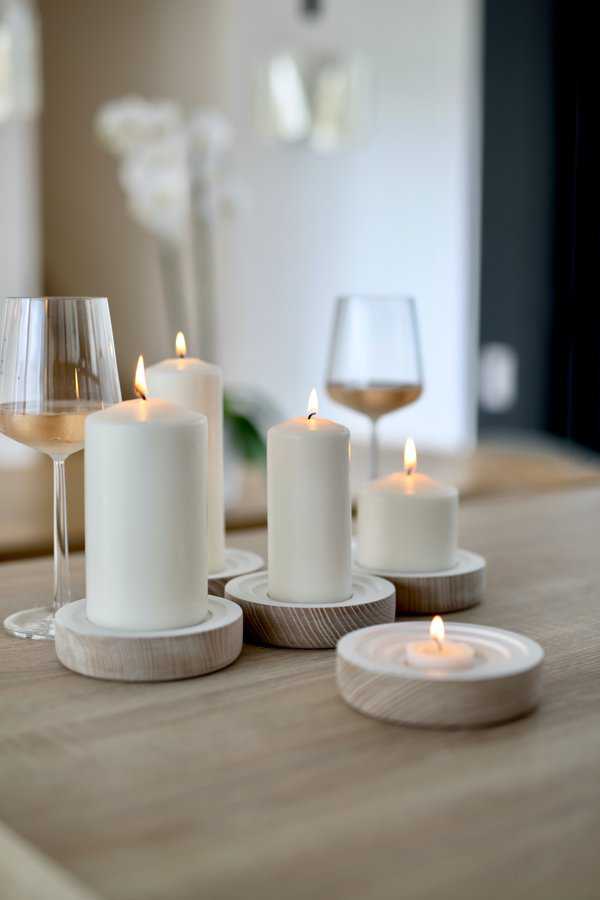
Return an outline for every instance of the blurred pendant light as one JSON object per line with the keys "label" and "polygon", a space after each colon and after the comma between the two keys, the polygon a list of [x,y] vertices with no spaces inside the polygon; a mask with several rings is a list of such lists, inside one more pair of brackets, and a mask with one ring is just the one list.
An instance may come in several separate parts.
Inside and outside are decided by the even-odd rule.
{"label": "blurred pendant light", "polygon": [[372,93],[370,68],[367,60],[359,55],[345,59],[338,59],[322,65],[317,74],[314,87],[312,104],[313,118],[310,140],[313,150],[320,153],[330,153],[368,137],[372,120]]}
{"label": "blurred pendant light", "polygon": [[268,137],[287,143],[295,143],[306,139],[310,132],[311,118],[309,102],[299,64],[291,53],[282,53],[270,58],[262,75],[259,90],[259,130]]}
{"label": "blurred pendant light", "polygon": [[[296,51],[288,48],[274,55],[261,67],[256,97],[256,122],[259,133],[273,141],[290,144],[302,144],[320,154],[333,153],[368,137],[373,123],[373,93],[370,62],[363,55],[336,52],[327,55]],[[322,0],[301,0],[300,12],[313,28],[317,27],[324,12]]]}
{"label": "blurred pendant light", "polygon": [[39,114],[41,103],[40,47],[37,11],[31,0],[0,0],[0,125],[12,119],[28,120]]}

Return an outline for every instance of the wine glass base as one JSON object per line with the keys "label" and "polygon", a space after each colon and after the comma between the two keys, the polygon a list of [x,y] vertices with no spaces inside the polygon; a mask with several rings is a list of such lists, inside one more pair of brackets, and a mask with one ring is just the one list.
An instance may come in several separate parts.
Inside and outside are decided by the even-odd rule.
{"label": "wine glass base", "polygon": [[54,617],[50,608],[46,607],[39,607],[20,611],[9,616],[4,621],[4,627],[7,632],[14,636],[26,639],[41,640],[54,640],[55,628]]}

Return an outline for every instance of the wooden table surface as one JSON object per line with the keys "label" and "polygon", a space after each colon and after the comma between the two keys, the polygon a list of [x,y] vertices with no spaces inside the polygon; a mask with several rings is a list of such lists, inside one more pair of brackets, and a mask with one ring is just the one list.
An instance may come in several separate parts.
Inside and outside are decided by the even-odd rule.
{"label": "wooden table surface", "polygon": [[[50,645],[0,637],[0,820],[82,886],[81,896],[159,900],[253,898],[383,900],[394,897],[574,900],[600,897],[600,489],[589,488],[537,496],[475,500],[462,510],[462,545],[486,555],[490,567],[486,603],[454,618],[515,629],[541,641],[546,651],[544,702],[537,713],[517,722],[474,732],[446,732],[409,729],[369,720],[345,706],[336,692],[333,651],[293,651],[246,647],[236,665],[208,677],[179,683],[132,685],[88,680],[61,669]],[[0,607],[3,614],[43,598],[50,582],[49,560],[8,563],[0,567]],[[264,550],[263,532],[235,534],[236,545]],[[82,584],[82,560],[74,564],[77,585]]]}

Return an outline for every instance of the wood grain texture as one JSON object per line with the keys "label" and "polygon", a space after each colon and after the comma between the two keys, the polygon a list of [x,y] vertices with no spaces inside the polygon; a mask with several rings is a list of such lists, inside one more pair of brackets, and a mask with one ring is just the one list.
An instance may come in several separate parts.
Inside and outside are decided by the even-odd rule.
{"label": "wood grain texture", "polygon": [[509,677],[481,682],[432,682],[403,680],[384,673],[375,674],[356,664],[337,655],[337,680],[341,695],[348,704],[363,714],[386,721],[415,726],[441,728],[473,728],[512,720],[535,709],[541,698],[541,674],[540,667]]}
{"label": "wood grain texture", "polygon": [[144,635],[112,632],[107,629],[94,626],[85,616],[85,600],[69,604],[57,613],[55,645],[57,657],[65,667],[79,674],[95,678],[134,682],[155,682],[191,678],[212,673],[231,664],[241,653],[243,637],[242,617],[235,614],[223,598],[209,598],[209,621],[196,627],[163,633],[158,632]]}
{"label": "wood grain texture", "polygon": [[436,577],[421,577],[417,575],[405,576],[379,573],[395,585],[396,592],[396,615],[430,615],[451,613],[471,608],[482,601],[485,590],[485,565],[468,571],[461,570]]}
{"label": "wood grain texture", "polygon": [[227,582],[232,579],[230,577],[214,578],[209,577],[208,582],[208,590],[211,595],[221,597],[225,597],[225,589]]}
{"label": "wood grain texture", "polygon": [[[586,489],[537,497],[474,501],[461,510],[461,544],[487,557],[488,581],[484,603],[451,619],[513,629],[539,641],[546,651],[543,702],[533,715],[491,729],[440,732],[390,725],[358,714],[342,701],[335,683],[335,652],[286,650],[246,645],[236,664],[207,678],[153,684],[131,684],[82,678],[61,667],[48,643],[22,641],[0,634],[0,819],[106,900],[332,900],[388,900],[392,897],[453,900],[596,900],[600,871],[596,837],[600,829],[600,565],[598,559],[600,489]],[[51,560],[10,563],[0,567],[0,607],[2,614],[44,602],[51,588]],[[236,535],[234,544],[265,553],[265,534]],[[83,560],[73,558],[74,590],[83,593]]]}
{"label": "wood grain texture", "polygon": [[[357,596],[356,602],[305,606],[297,603],[282,604],[269,601],[265,595],[264,602],[257,596],[256,603],[245,594],[242,585],[246,579],[230,581],[226,588],[226,597],[240,605],[244,615],[244,638],[246,642],[284,648],[303,649],[330,649],[335,647],[339,639],[349,632],[372,625],[393,622],[395,615],[395,593],[392,585],[383,579],[372,578],[375,589],[370,597]],[[363,575],[357,578],[364,581],[370,578]],[[265,590],[267,576],[265,572]]]}
{"label": "wood grain texture", "polygon": [[339,638],[356,629],[393,621],[395,613],[395,600],[393,594],[379,601],[348,606],[325,606],[306,609],[289,606],[269,607],[237,598],[227,594],[229,598],[238,602],[244,612],[244,639],[248,642],[284,648],[307,649],[330,649],[335,647]]}
{"label": "wood grain texture", "polygon": [[469,645],[473,655],[470,665],[463,669],[436,671],[431,656],[429,668],[418,668],[411,664],[408,654],[411,643],[429,640],[429,621],[405,621],[352,632],[338,643],[336,671],[338,687],[344,700],[359,712],[385,721],[414,726],[444,728],[471,728],[505,722],[532,711],[540,701],[544,650],[538,643],[525,635],[499,628],[461,622],[447,623],[446,640]]}

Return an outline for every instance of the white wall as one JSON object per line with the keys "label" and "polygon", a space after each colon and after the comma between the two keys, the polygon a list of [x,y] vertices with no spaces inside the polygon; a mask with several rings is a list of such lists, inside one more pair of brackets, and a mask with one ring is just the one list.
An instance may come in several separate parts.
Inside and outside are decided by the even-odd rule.
{"label": "white wall", "polygon": [[[448,447],[472,443],[475,433],[474,365],[476,344],[479,178],[480,0],[324,0],[325,15],[314,21],[298,16],[299,0],[229,0],[222,26],[228,55],[229,102],[239,134],[241,175],[253,192],[253,212],[236,225],[222,324],[224,369],[231,380],[253,381],[275,395],[290,416],[303,412],[311,385],[322,388],[334,297],[346,292],[409,293],[417,297],[425,362],[426,388],[424,398],[412,408],[387,418],[381,428],[387,439],[401,440],[408,432],[423,444]],[[317,56],[337,50],[367,53],[376,74],[378,108],[375,134],[367,146],[322,158],[301,147],[264,146],[253,127],[252,88],[257,67],[275,52],[295,48]],[[366,431],[365,419],[329,402],[321,389],[322,411],[351,425],[355,436]]]}

